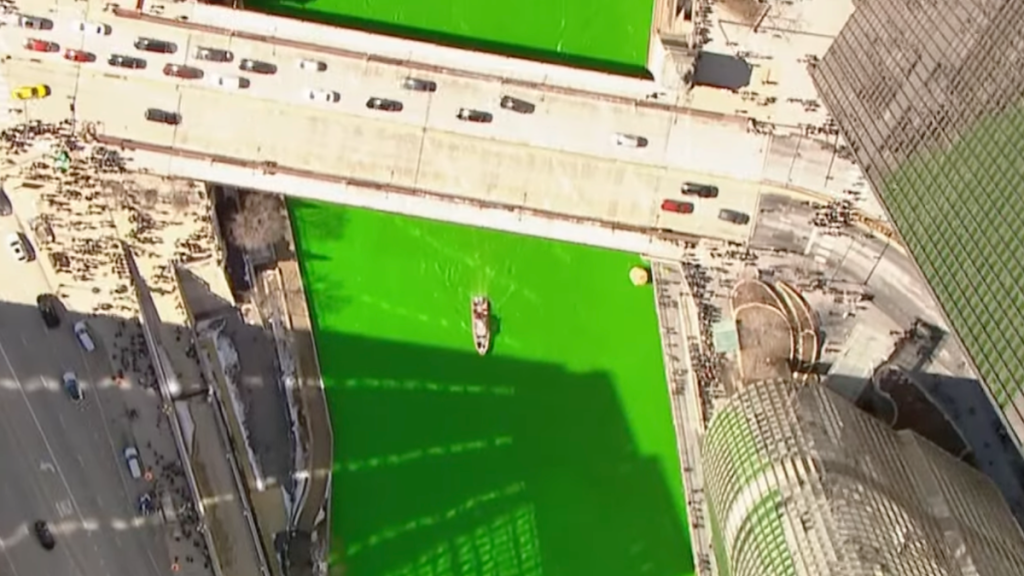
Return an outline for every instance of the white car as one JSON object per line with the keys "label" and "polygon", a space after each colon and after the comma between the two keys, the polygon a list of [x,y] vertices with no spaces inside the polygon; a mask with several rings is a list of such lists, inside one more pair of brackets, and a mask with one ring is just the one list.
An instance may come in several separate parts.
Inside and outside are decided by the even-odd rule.
{"label": "white car", "polygon": [[72,31],[79,32],[84,32],[99,35],[109,35],[111,32],[111,28],[108,24],[84,21],[73,21],[71,25]]}
{"label": "white car", "polygon": [[322,72],[327,70],[327,66],[324,62],[312,59],[300,59],[298,62],[298,68],[305,71]]}
{"label": "white car", "polygon": [[330,103],[337,103],[340,99],[340,95],[337,91],[320,89],[306,89],[303,93],[308,100]]}
{"label": "white car", "polygon": [[24,240],[20,234],[16,233],[12,233],[7,236],[6,241],[7,245],[12,256],[17,262],[28,262],[30,258],[28,253],[28,249]]}
{"label": "white car", "polygon": [[213,85],[220,88],[229,89],[243,89],[249,87],[249,81],[248,79],[235,76],[225,75],[217,75],[213,74],[208,77],[208,81]]}
{"label": "white car", "polygon": [[126,465],[133,479],[140,479],[143,475],[142,467],[137,448],[133,446],[124,447],[123,454]]}
{"label": "white car", "polygon": [[85,321],[83,320],[74,324],[73,328],[76,337],[83,349],[87,352],[93,352],[95,349],[95,344],[92,338]]}
{"label": "white car", "polygon": [[643,148],[647,146],[648,142],[647,138],[636,135],[621,133],[617,133],[612,136],[612,143],[618,146],[636,148]]}

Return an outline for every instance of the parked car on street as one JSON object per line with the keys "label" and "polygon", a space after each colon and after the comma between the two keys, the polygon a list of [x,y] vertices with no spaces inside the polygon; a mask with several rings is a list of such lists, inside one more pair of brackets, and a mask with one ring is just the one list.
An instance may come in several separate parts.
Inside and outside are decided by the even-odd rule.
{"label": "parked car on street", "polygon": [[466,108],[460,108],[456,116],[459,120],[476,123],[489,123],[493,121],[493,116],[490,112]]}
{"label": "parked car on street", "polygon": [[172,64],[166,64],[163,69],[163,74],[167,76],[175,77],[183,79],[198,79],[202,78],[204,74],[202,70],[195,67]]}
{"label": "parked car on street", "polygon": [[277,66],[271,63],[250,59],[241,59],[239,66],[240,70],[267,75],[271,75],[277,73]]}
{"label": "parked car on street", "polygon": [[312,59],[300,59],[298,62],[298,67],[300,70],[317,72],[323,72],[327,70],[327,64],[321,61]]}
{"label": "parked car on street", "polygon": [[730,209],[721,209],[719,213],[719,219],[739,225],[747,225],[750,221],[750,216],[746,213]]}
{"label": "parked car on street", "polygon": [[532,114],[536,108],[535,104],[522,99],[521,99],[506,95],[501,98],[500,106],[504,109],[510,110],[522,114]]}
{"label": "parked car on street", "polygon": [[399,101],[376,97],[372,97],[367,100],[366,105],[367,108],[377,110],[391,112],[399,112],[403,110],[403,103]]}
{"label": "parked car on street", "polygon": [[113,54],[107,60],[108,64],[112,66],[130,69],[145,69],[147,64],[145,59],[119,54]]}
{"label": "parked car on street", "polygon": [[681,193],[684,195],[691,195],[703,198],[713,198],[718,196],[720,190],[716,186],[691,182],[684,182],[681,186]]}
{"label": "parked car on street", "polygon": [[22,14],[18,16],[17,22],[20,27],[28,29],[39,30],[51,30],[53,27],[53,21],[47,18],[40,17]]}
{"label": "parked car on street", "polygon": [[233,61],[234,55],[231,51],[224,49],[204,47],[198,47],[195,53],[195,57],[198,59],[207,61],[225,63],[229,63]]}
{"label": "parked car on street", "polygon": [[45,98],[51,94],[50,88],[46,85],[39,84],[41,85],[29,86],[25,86],[17,88],[12,91],[12,97],[17,100],[25,100]]}
{"label": "parked car on street", "polygon": [[436,92],[438,86],[435,81],[411,77],[407,77],[401,82],[401,87],[408,90],[423,92]]}
{"label": "parked car on street", "polygon": [[172,42],[156,39],[143,37],[139,37],[134,43],[134,47],[139,50],[158,53],[172,54],[177,51],[177,45]]}
{"label": "parked car on street", "polygon": [[661,209],[664,211],[682,214],[691,214],[694,210],[694,205],[693,203],[669,199],[664,199],[661,205]]}
{"label": "parked car on street", "polygon": [[163,110],[154,108],[148,108],[145,113],[145,118],[149,121],[171,125],[177,125],[181,123],[181,115],[176,112]]}
{"label": "parked car on street", "polygon": [[71,49],[67,49],[64,53],[64,58],[70,61],[84,63],[92,62],[96,60],[96,56],[89,52],[83,50]]}
{"label": "parked car on street", "polygon": [[24,41],[23,46],[30,51],[42,52],[46,53],[53,52],[58,52],[60,49],[59,45],[53,42],[34,38],[29,38]]}
{"label": "parked car on street", "polygon": [[64,373],[63,377],[62,377],[64,389],[73,402],[80,402],[83,398],[81,387],[74,372],[70,371]]}
{"label": "parked car on street", "polygon": [[33,532],[40,545],[46,550],[53,550],[55,547],[55,539],[46,522],[42,520],[38,520],[33,523]]}
{"label": "parked car on street", "polygon": [[308,88],[303,91],[304,98],[312,101],[330,103],[336,103],[340,101],[340,93],[333,90]]}
{"label": "parked car on street", "polygon": [[634,148],[644,148],[649,144],[648,139],[642,136],[622,133],[615,133],[612,137],[612,143],[618,146]]}

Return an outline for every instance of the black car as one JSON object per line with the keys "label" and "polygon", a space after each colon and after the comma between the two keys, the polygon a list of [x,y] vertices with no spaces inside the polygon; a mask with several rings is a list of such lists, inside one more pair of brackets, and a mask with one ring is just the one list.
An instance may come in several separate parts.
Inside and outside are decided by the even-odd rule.
{"label": "black car", "polygon": [[719,219],[739,225],[747,225],[750,221],[750,216],[747,214],[739,211],[728,209],[722,209],[719,213]]}
{"label": "black car", "polygon": [[18,18],[18,25],[23,28],[38,30],[49,30],[53,29],[53,21],[47,18],[27,15],[20,15]]}
{"label": "black car", "polygon": [[438,86],[435,81],[422,79],[411,77],[406,77],[401,84],[402,88],[414,91],[425,92],[436,92]]}
{"label": "black car", "polygon": [[145,113],[145,118],[149,121],[171,125],[177,125],[181,123],[181,115],[176,112],[163,110],[154,108],[148,108]]}
{"label": "black car", "polygon": [[149,38],[139,37],[134,43],[135,49],[151,52],[170,54],[177,52],[177,45],[172,42]]}
{"label": "black car", "polygon": [[140,58],[124,55],[116,54],[112,54],[107,61],[109,65],[119,67],[131,69],[142,69],[146,68],[146,61]]}
{"label": "black car", "polygon": [[535,110],[536,106],[532,103],[521,99],[506,95],[502,96],[500,104],[501,108],[517,112],[523,114],[532,114]]}
{"label": "black car", "polygon": [[376,97],[372,97],[367,100],[366,105],[367,108],[377,110],[391,112],[400,112],[404,108],[403,103],[399,101]]}
{"label": "black car", "polygon": [[55,539],[46,522],[42,520],[37,520],[33,525],[33,529],[37,539],[42,547],[47,550],[53,550],[55,546]]}
{"label": "black car", "polygon": [[186,66],[174,64],[166,64],[163,69],[163,75],[186,79],[199,79],[203,77],[204,73],[201,69],[190,66]]}
{"label": "black car", "polygon": [[456,116],[460,120],[468,122],[481,123],[490,123],[493,119],[493,115],[488,112],[472,109],[464,108],[460,108]]}
{"label": "black car", "polygon": [[37,298],[36,303],[45,325],[49,328],[55,328],[59,326],[61,322],[61,313],[62,305],[58,297],[52,294],[40,294]]}
{"label": "black car", "polygon": [[246,71],[262,74],[271,75],[277,73],[277,66],[271,63],[250,59],[241,59],[239,66],[239,70]]}
{"label": "black car", "polygon": [[234,55],[231,51],[223,49],[204,47],[198,47],[195,54],[197,59],[215,62],[228,63],[234,60]]}
{"label": "black car", "polygon": [[684,182],[681,187],[681,193],[684,195],[691,195],[703,198],[714,198],[718,196],[719,190],[716,186],[689,182]]}

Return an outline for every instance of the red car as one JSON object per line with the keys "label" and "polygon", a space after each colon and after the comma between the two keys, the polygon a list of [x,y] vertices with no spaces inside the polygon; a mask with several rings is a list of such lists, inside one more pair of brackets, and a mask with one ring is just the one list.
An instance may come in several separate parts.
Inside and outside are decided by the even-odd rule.
{"label": "red car", "polygon": [[662,202],[661,207],[662,210],[681,214],[691,214],[694,210],[694,203],[679,201],[677,200],[667,199]]}
{"label": "red car", "polygon": [[58,44],[40,39],[30,38],[23,43],[25,48],[32,51],[43,52],[56,52],[60,49]]}
{"label": "red car", "polygon": [[72,49],[67,49],[64,53],[64,59],[75,62],[92,62],[95,58],[93,54],[85,51]]}
{"label": "red car", "polygon": [[163,69],[163,73],[168,76],[172,76],[184,79],[198,79],[203,77],[203,71],[194,67],[171,64],[166,64]]}

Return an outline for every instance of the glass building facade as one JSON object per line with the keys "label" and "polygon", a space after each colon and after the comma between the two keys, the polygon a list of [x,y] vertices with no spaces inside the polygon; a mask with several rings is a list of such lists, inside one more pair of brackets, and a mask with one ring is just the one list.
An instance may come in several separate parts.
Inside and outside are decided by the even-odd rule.
{"label": "glass building facade", "polygon": [[894,430],[822,386],[776,380],[752,384],[731,397],[713,416],[702,444],[705,489],[719,572],[731,576],[845,576],[855,574],[888,574],[904,576],[1019,576],[1024,573],[1024,536],[994,483],[985,475],[912,432]]}
{"label": "glass building facade", "polygon": [[861,0],[838,38],[810,72],[821,97],[841,129],[874,188],[992,394],[1018,430],[1022,429],[1024,370],[1024,31],[1024,3],[1019,0]]}

